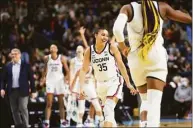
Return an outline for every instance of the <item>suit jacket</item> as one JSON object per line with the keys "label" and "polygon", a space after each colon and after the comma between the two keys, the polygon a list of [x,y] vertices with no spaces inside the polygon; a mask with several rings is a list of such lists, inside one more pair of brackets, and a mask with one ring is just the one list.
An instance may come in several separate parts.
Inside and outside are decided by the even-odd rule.
{"label": "suit jacket", "polygon": [[[20,72],[19,78],[20,94],[22,96],[29,96],[29,90],[30,88],[32,93],[36,91],[35,89],[35,85],[34,81],[33,72],[32,72],[30,64],[28,64],[23,61],[21,61]],[[13,64],[14,63],[10,62],[4,67],[2,78],[1,85],[1,89],[3,89],[7,91],[8,95],[11,93],[12,89],[12,74],[13,76],[12,71]]]}

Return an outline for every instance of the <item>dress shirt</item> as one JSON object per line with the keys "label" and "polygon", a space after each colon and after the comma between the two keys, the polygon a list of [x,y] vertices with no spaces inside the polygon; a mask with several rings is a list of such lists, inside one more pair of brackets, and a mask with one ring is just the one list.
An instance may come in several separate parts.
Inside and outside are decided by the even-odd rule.
{"label": "dress shirt", "polygon": [[20,62],[14,63],[13,62],[12,72],[13,76],[12,77],[12,88],[18,88],[19,86],[19,80],[20,70],[21,64],[21,60],[18,61]]}

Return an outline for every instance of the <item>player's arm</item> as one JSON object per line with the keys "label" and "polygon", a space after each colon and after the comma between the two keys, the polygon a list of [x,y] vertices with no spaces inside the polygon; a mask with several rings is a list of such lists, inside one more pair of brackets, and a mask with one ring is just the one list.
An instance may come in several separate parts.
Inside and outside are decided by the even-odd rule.
{"label": "player's arm", "polygon": [[83,27],[82,26],[79,30],[81,37],[83,41],[83,46],[84,44],[85,49],[89,47],[88,44],[87,40],[86,39],[84,33],[85,35],[85,30],[87,30]]}
{"label": "player's arm", "polygon": [[129,49],[126,45],[124,41],[125,41],[124,33],[124,29],[127,22],[128,21],[132,18],[132,11],[130,3],[129,5],[124,5],[121,9],[119,14],[114,24],[113,29],[113,33],[115,37],[117,42],[119,43],[118,46],[124,56],[127,56],[129,51]]}
{"label": "player's arm", "polygon": [[66,73],[66,77],[65,77],[67,82],[70,83],[70,73],[69,68],[67,62],[67,58],[63,56],[62,56],[61,60],[65,71]]}
{"label": "player's arm", "polygon": [[179,10],[174,10],[171,6],[164,2],[159,2],[160,6],[160,9],[164,9],[165,15],[162,17],[169,19],[180,22],[185,23],[192,23],[192,17],[190,15]]}
{"label": "player's arm", "polygon": [[72,80],[74,76],[73,77],[74,73],[73,75],[74,71],[74,62],[75,64],[74,58],[70,60],[70,79],[71,77],[70,82],[71,85],[72,81]]}
{"label": "player's arm", "polygon": [[128,76],[126,68],[122,60],[121,54],[120,53],[117,47],[113,44],[112,44],[110,48],[111,53],[113,54],[115,58],[119,69],[126,83],[128,88],[129,88],[131,93],[134,94],[136,94],[136,91],[131,84],[129,78],[129,76]]}
{"label": "player's arm", "polygon": [[80,70],[78,70],[75,75],[73,79],[72,78],[72,82],[70,86],[70,90],[72,91],[76,82],[80,72]]}
{"label": "player's arm", "polygon": [[48,56],[44,56],[44,66],[45,64],[44,69],[42,73],[41,84],[39,85],[43,86],[46,81],[47,69]]}
{"label": "player's arm", "polygon": [[84,84],[85,80],[85,76],[87,72],[88,72],[90,68],[89,69],[90,61],[90,47],[86,49],[83,62],[82,69],[81,67],[79,76],[80,88],[80,93],[82,94],[83,93],[82,88],[82,87]]}

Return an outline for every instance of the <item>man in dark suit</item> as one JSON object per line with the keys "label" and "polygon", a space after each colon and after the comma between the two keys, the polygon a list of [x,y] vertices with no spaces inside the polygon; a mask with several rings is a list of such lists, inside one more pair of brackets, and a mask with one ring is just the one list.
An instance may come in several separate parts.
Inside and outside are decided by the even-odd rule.
{"label": "man in dark suit", "polygon": [[[8,95],[10,103],[13,118],[16,128],[23,128],[21,127],[27,128],[29,123],[29,118],[27,105],[28,105],[29,94],[31,91],[32,95],[32,98],[35,98],[35,88],[33,75],[30,65],[22,61],[21,60],[21,54],[20,50],[15,48],[11,50],[12,61],[6,65],[3,73],[1,85],[1,96],[4,97],[5,93],[5,91]],[[20,114],[22,115],[22,120],[21,118]]]}

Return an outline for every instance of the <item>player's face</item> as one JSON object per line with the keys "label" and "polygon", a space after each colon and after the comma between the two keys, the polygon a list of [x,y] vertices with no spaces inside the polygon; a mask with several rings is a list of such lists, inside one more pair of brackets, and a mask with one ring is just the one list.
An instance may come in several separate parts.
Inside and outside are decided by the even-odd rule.
{"label": "player's face", "polygon": [[50,53],[57,53],[58,51],[58,50],[57,46],[53,45],[51,45],[50,48]]}
{"label": "player's face", "polygon": [[83,47],[82,46],[78,46],[76,50],[76,54],[79,55],[83,55],[84,51]]}
{"label": "player's face", "polygon": [[102,31],[101,29],[98,33],[97,35],[96,33],[96,39],[98,42],[105,43],[107,42],[109,38],[108,31],[104,29]]}

